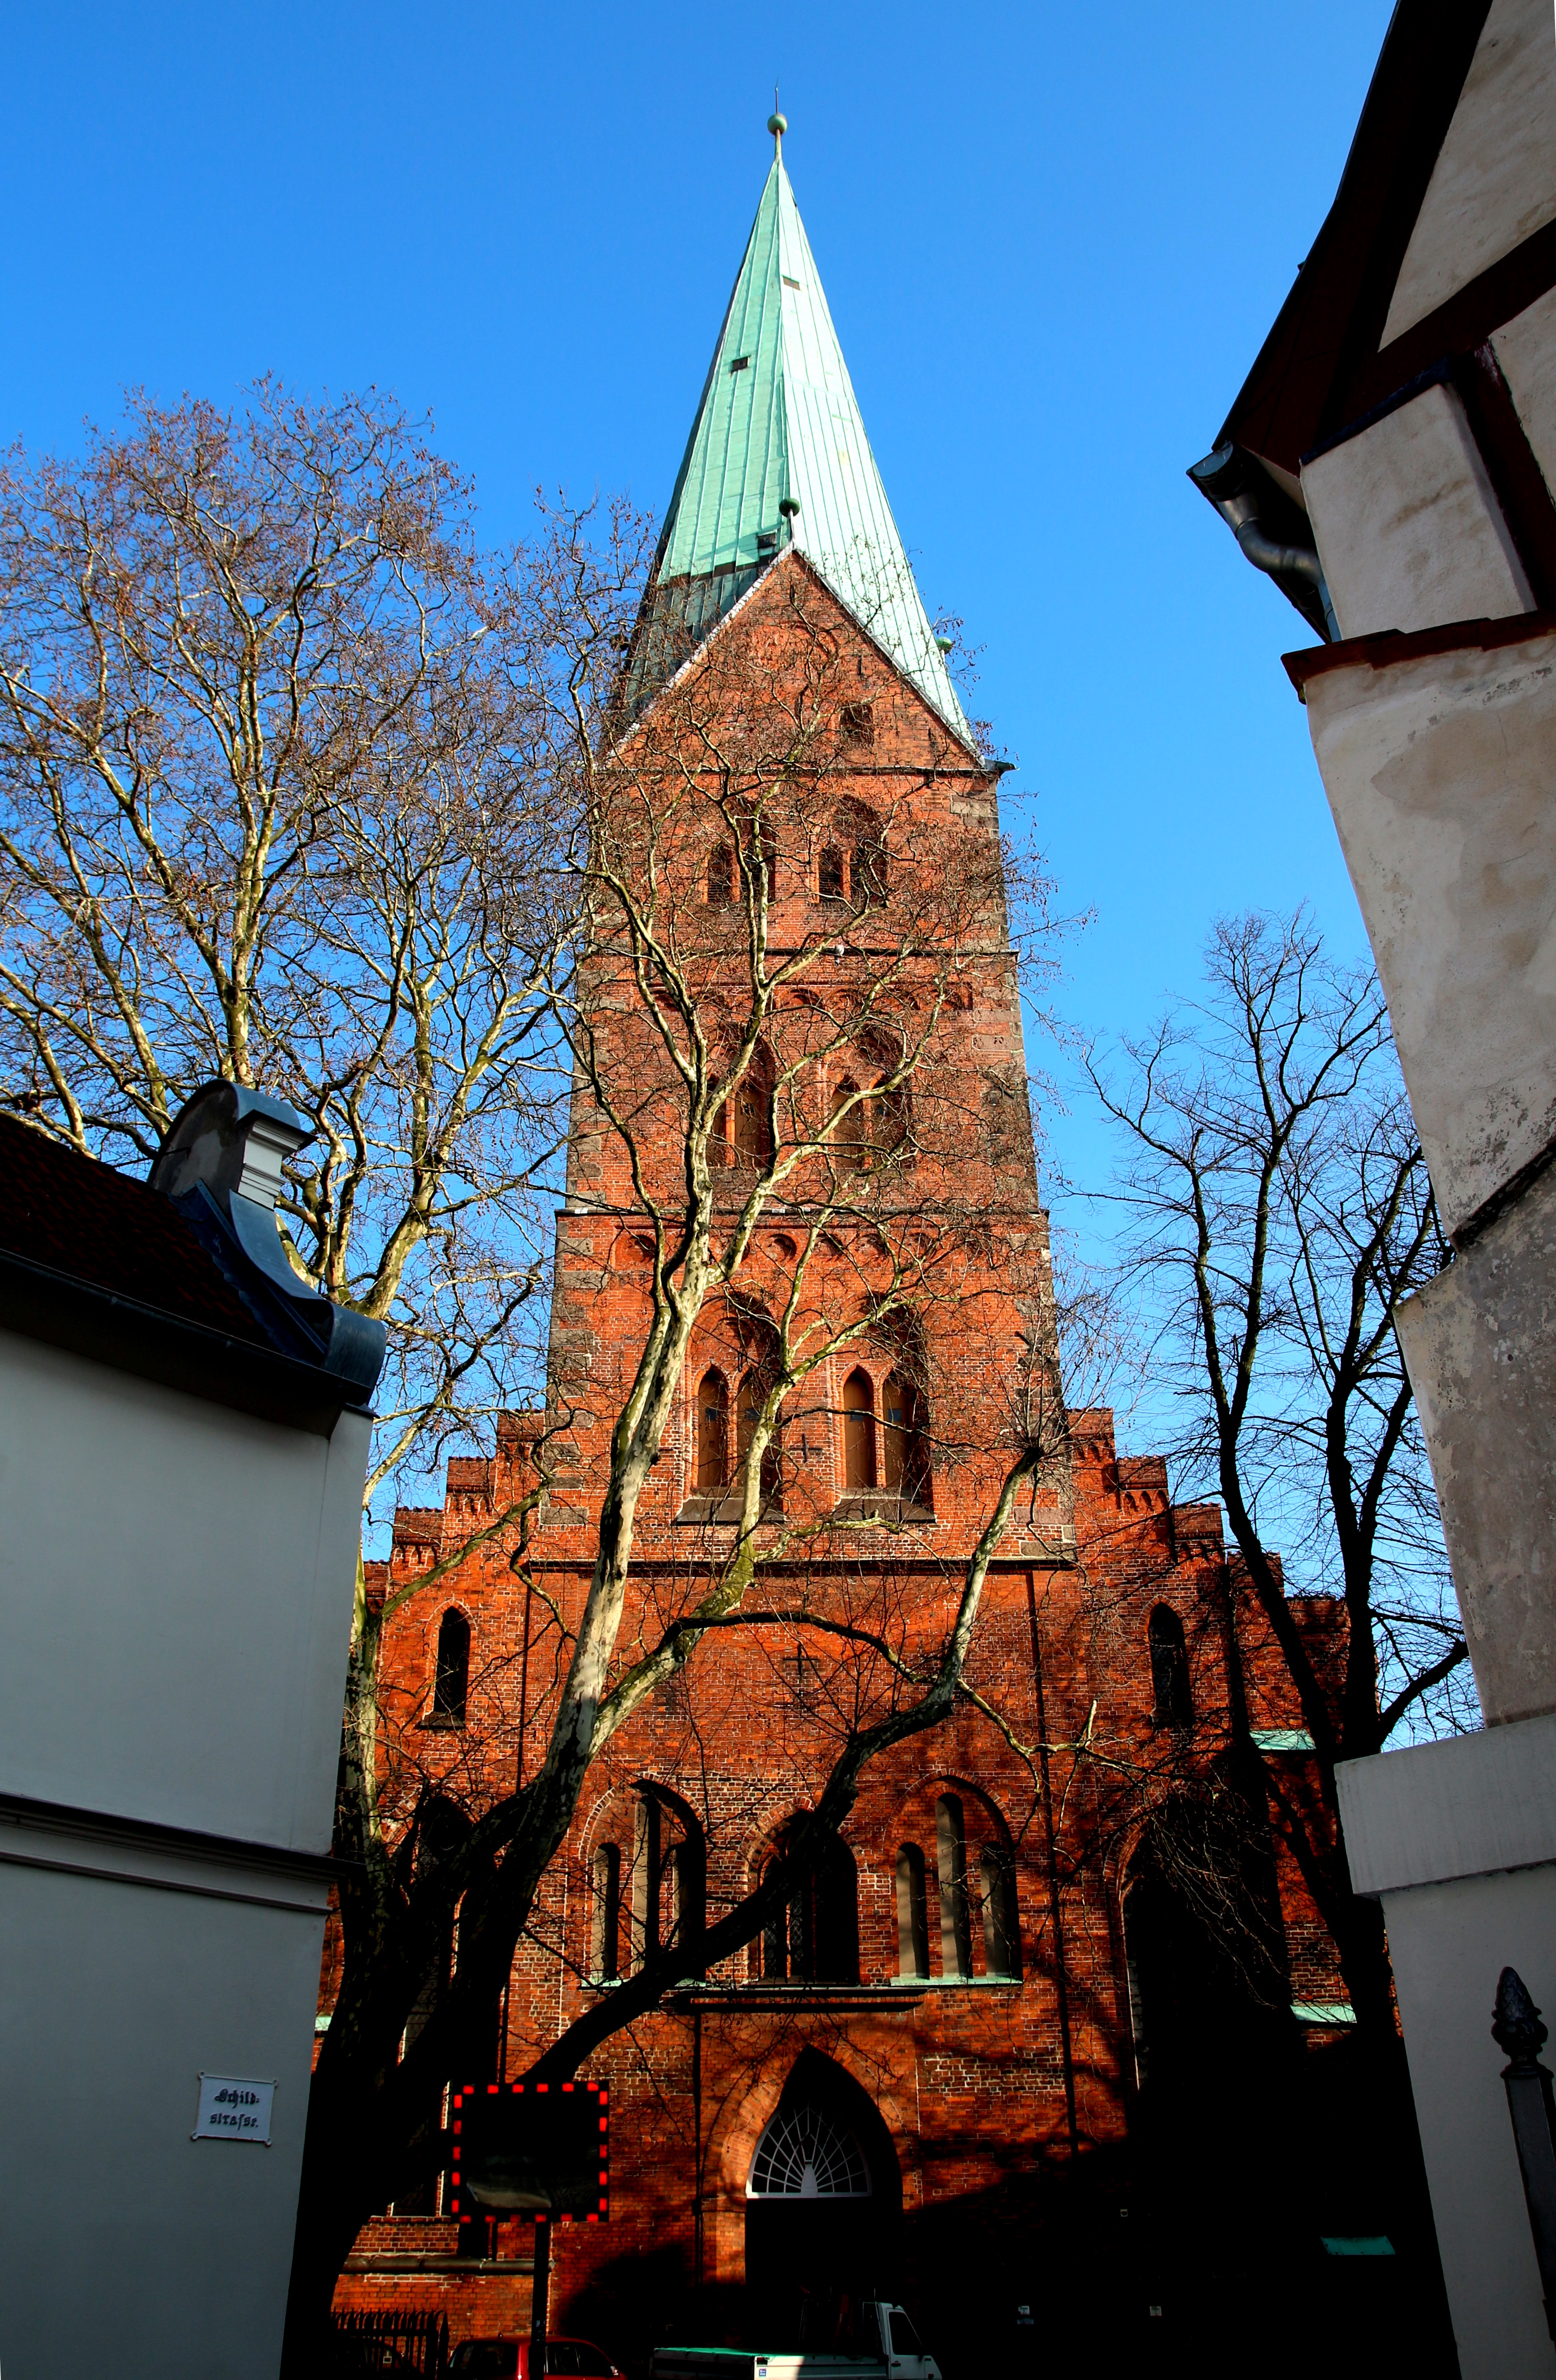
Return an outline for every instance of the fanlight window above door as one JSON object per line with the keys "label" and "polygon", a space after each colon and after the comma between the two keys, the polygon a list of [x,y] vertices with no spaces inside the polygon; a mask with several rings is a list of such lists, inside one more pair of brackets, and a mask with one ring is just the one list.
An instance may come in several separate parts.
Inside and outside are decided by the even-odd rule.
{"label": "fanlight window above door", "polygon": [[855,2140],[822,2112],[807,2105],[777,2114],[760,2140],[751,2168],[747,2194],[752,2197],[855,2198],[871,2195],[869,2170]]}

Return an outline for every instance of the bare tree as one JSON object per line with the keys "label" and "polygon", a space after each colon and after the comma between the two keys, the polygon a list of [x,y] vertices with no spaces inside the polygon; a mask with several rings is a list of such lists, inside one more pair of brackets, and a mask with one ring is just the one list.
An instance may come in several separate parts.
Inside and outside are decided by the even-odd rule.
{"label": "bare tree", "polygon": [[[1377,1752],[1402,1726],[1453,1727],[1473,1723],[1464,1642],[1447,1573],[1431,1484],[1394,1326],[1399,1305],[1448,1258],[1376,982],[1367,972],[1335,966],[1302,916],[1280,924],[1256,917],[1220,925],[1209,949],[1206,1000],[1164,1023],[1113,1069],[1090,1063],[1101,1102],[1128,1136],[1127,1269],[1139,1293],[1155,1375],[1185,1414],[1177,1454],[1185,1477],[1220,1494],[1235,1544],[1237,1584],[1254,1598],[1292,1685],[1317,1757],[1318,1801],[1270,1769],[1266,1781],[1273,1818],[1335,1943],[1359,2023],[1379,2045],[1394,2041],[1391,1981],[1379,1910],[1351,1893],[1333,1782],[1338,1762]],[[1325,1664],[1326,1634],[1307,1629],[1285,1584],[1294,1571],[1300,1587],[1342,1597],[1346,1629],[1338,1673]]]}
{"label": "bare tree", "polygon": [[[818,1666],[804,1816],[769,1874],[714,1917],[695,1948],[699,1969],[741,1952],[826,1855],[871,1759],[947,1718],[962,1696],[989,1567],[1022,1502],[1059,1492],[1065,1437],[1058,1329],[1036,1190],[991,771],[947,737],[918,768],[870,765],[913,698],[884,666],[862,687],[859,644],[832,599],[796,561],[772,581],[783,593],[733,619],[694,654],[660,651],[658,698],[634,719],[634,650],[623,674],[583,653],[553,730],[560,749],[569,718],[588,828],[578,856],[585,950],[553,1009],[572,1056],[575,1095],[564,1245],[596,1268],[626,1238],[635,1327],[581,1352],[559,1328],[524,1512],[484,1530],[524,1577],[536,1527],[568,1527],[568,1481],[588,1482],[584,1594],[548,1609],[555,1664],[538,1766],[515,1788],[514,1718],[496,1681],[486,1739],[439,1759],[390,1706],[382,1634],[397,1596],[423,1595],[468,1554],[462,1545],[364,1615],[353,1666],[338,1845],[345,1855],[337,1996],[315,2077],[293,2288],[290,2352],[301,2366],[360,2222],[434,2168],[444,2154],[434,2109],[444,2082],[490,2053],[493,2015],[521,1934],[544,1937],[549,1887],[589,1775],[650,1694],[688,1671],[692,1710],[711,1682],[711,1645],[735,1632],[806,1648]],[[704,1533],[673,1586],[633,1591],[640,1519],[661,1454],[682,1447],[687,1370],[721,1352],[737,1398],[699,1423],[696,1499]],[[904,1402],[872,1442],[871,1468],[840,1504],[821,1489],[811,1437],[832,1429],[833,1359],[889,1348]],[[968,1518],[966,1556],[911,1595],[887,1564],[852,1565],[851,1548],[913,1529],[931,1466]],[[681,1979],[688,1946],[674,1937],[541,2052],[533,2073],[565,2075]],[[1005,1062],[979,1062],[958,1021],[975,981],[1006,1002]],[[432,2009],[419,1998],[458,1911],[458,1957]]]}
{"label": "bare tree", "polygon": [[[570,1205],[589,1214],[613,1166],[645,1239],[638,1332],[619,1378],[572,1366],[558,1340],[514,1495],[474,1534],[520,1567],[534,1528],[556,1525],[566,1469],[586,1462],[600,1487],[589,1593],[554,1618],[560,1656],[542,1760],[517,1791],[472,1774],[449,1832],[450,1779],[413,1774],[381,1729],[385,1601],[358,1593],[337,1806],[341,1979],[310,2100],[287,2356],[309,2370],[337,2271],[362,2221],[443,2155],[427,2093],[481,2051],[519,1938],[543,1898],[590,1769],[650,1694],[730,1631],[801,1633],[831,1663],[804,1819],[762,1886],[713,1920],[700,1954],[714,1964],[747,1943],[833,1840],[869,1762],[973,1693],[965,1672],[991,1559],[1064,1446],[1058,1342],[1015,1032],[997,1065],[970,1059],[954,1019],[975,978],[1015,995],[990,768],[945,735],[916,770],[868,765],[906,692],[889,672],[862,689],[859,639],[802,565],[786,565],[787,602],[664,660],[671,681],[635,722],[630,635],[648,547],[632,515],[550,512],[531,550],[495,559],[477,552],[468,491],[387,403],[295,404],[266,384],[239,416],[137,402],[127,428],[72,464],[9,456],[0,479],[0,1033],[6,1104],[41,1131],[121,1162],[148,1159],[188,1091],[213,1074],[282,1091],[320,1125],[282,1200],[294,1262],[332,1294],[390,1323],[393,1362],[369,1491],[533,1390],[550,1274],[538,1203],[566,1135]],[[745,1390],[708,1481],[707,1536],[668,1602],[629,1596],[640,1502],[680,1417],[687,1359],[721,1338],[739,1351]],[[889,1345],[905,1402],[858,1495],[834,1507],[810,1474],[807,1421],[825,1421],[831,1354]],[[859,1533],[908,1529],[930,1463],[971,1516],[965,1560],[917,1597],[847,1560]],[[672,1943],[545,2056],[565,2071],[678,1978],[686,1953]],[[460,1958],[447,1995],[399,2054],[456,1907]],[[1025,1334],[1018,1361],[965,1362],[1014,1309]],[[818,888],[803,917],[774,892],[779,864]]]}
{"label": "bare tree", "polygon": [[406,1464],[425,1469],[445,1434],[468,1431],[533,1372],[547,1269],[536,1192],[561,1134],[565,1088],[550,1004],[577,923],[565,860],[579,821],[577,795],[548,738],[554,676],[574,665],[581,641],[618,636],[642,565],[643,525],[616,512],[592,560],[587,607],[568,593],[569,637],[555,641],[555,544],[496,558],[477,552],[470,492],[393,404],[374,397],[309,406],[263,382],[237,414],[135,399],[121,431],[92,436],[81,459],[32,461],[13,450],[0,474],[0,1100],[40,1131],[116,1163],[144,1164],[189,1091],[215,1075],[284,1094],[318,1124],[317,1140],[288,1172],[281,1215],[299,1271],[392,1330],[370,1491]]}

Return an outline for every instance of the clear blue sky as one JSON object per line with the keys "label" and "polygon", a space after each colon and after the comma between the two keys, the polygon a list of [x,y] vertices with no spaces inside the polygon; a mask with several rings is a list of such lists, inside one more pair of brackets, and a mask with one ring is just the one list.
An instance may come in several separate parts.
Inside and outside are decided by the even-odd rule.
{"label": "clear blue sky", "polygon": [[[378,383],[433,415],[444,449],[472,472],[493,540],[523,533],[533,487],[623,488],[656,509],[665,503],[767,165],[773,77],[792,128],[784,153],[885,482],[930,609],[960,612],[985,651],[977,704],[1020,764],[1006,798],[1030,802],[1065,902],[1098,917],[1070,952],[1064,1005],[1089,1031],[1141,1026],[1168,990],[1192,987],[1206,930],[1218,912],[1308,899],[1338,944],[1359,952],[1362,934],[1297,706],[1277,655],[1313,639],[1297,615],[1249,568],[1183,473],[1208,448],[1331,199],[1388,17],[1387,0],[1181,0],[1173,7],[746,2],[738,6],[293,5],[75,6],[11,9],[0,114],[1,438],[67,447],[132,383],[224,401],[265,370],[311,392]],[[1104,1177],[1109,1145],[1080,1110],[1051,1125],[1056,1160],[1084,1182]]]}

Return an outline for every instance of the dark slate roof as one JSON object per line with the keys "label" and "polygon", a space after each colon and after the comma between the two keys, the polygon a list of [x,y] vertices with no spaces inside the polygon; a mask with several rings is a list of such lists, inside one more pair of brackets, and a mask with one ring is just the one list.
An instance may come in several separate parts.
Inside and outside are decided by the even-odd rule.
{"label": "dark slate roof", "polygon": [[[383,1354],[383,1329],[298,1286],[293,1294],[283,1257],[267,1276],[230,1220],[202,1185],[178,1199],[66,1147],[11,1117],[0,1115],[0,1318],[7,1329],[214,1402],[329,1438],[343,1410],[366,1406]],[[251,1222],[272,1223],[263,1208],[254,1208]]]}
{"label": "dark slate roof", "polygon": [[42,1132],[0,1115],[0,1248],[23,1259],[184,1320],[265,1347],[274,1343],[168,1199],[141,1182],[50,1140]]}

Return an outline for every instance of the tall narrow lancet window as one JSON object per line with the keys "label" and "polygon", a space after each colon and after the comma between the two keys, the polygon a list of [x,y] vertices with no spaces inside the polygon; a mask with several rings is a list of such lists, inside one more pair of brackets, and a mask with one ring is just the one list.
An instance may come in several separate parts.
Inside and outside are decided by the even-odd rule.
{"label": "tall narrow lancet window", "polygon": [[[768,1392],[768,1383],[760,1371],[748,1372],[739,1385],[736,1407],[736,1459],[739,1471],[738,1484],[743,1488],[745,1464],[752,1448]],[[759,1488],[763,1509],[778,1509],[781,1500],[781,1468],[776,1427],[761,1456]]]}
{"label": "tall narrow lancet window", "polygon": [[880,840],[873,838],[855,847],[851,875],[852,900],[856,908],[879,907],[886,899],[888,885],[888,867],[885,847]]}
{"label": "tall narrow lancet window", "polygon": [[876,1430],[873,1386],[869,1375],[860,1368],[852,1373],[845,1383],[843,1393],[845,1470],[845,1486],[849,1490],[869,1490],[877,1487]]}
{"label": "tall narrow lancet window", "polygon": [[819,897],[824,902],[843,902],[846,896],[844,853],[837,845],[828,844],[821,853],[818,872]]}
{"label": "tall narrow lancet window", "polygon": [[958,1795],[942,1795],[936,1803],[936,1844],[940,1895],[942,1975],[966,1977],[971,1973],[971,1936],[966,1869],[966,1845],[963,1806]]}
{"label": "tall narrow lancet window", "polygon": [[723,906],[731,905],[735,897],[735,854],[730,844],[722,843],[714,846],[709,857],[707,876],[707,895],[710,905]]}
{"label": "tall narrow lancet window", "polygon": [[590,1966],[596,1981],[614,1981],[620,1973],[621,1854],[619,1846],[613,1842],[600,1845],[594,1853],[592,1884],[593,1893]]}
{"label": "tall narrow lancet window", "polygon": [[651,1794],[640,1792],[636,1801],[631,1861],[629,1906],[632,1962],[636,1971],[661,1948],[663,1861],[664,1830],[660,1804]]}
{"label": "tall narrow lancet window", "polygon": [[1149,1644],[1155,1698],[1154,1723],[1159,1727],[1186,1730],[1194,1725],[1193,1698],[1184,1627],[1180,1615],[1163,1603],[1153,1609],[1149,1624]]}
{"label": "tall narrow lancet window", "polygon": [[839,1166],[855,1171],[866,1161],[867,1103],[857,1097],[858,1087],[850,1077],[844,1077],[835,1087],[833,1098],[833,1125],[832,1137]]}
{"label": "tall narrow lancet window", "polygon": [[911,1094],[906,1084],[895,1087],[882,1089],[872,1102],[876,1111],[875,1145],[881,1153],[888,1156],[899,1155],[907,1148],[911,1138]]}
{"label": "tall narrow lancet window", "polygon": [[1014,1862],[1003,1847],[991,1846],[984,1850],[979,1860],[986,1969],[990,1975],[1020,1977],[1021,1964]]}
{"label": "tall narrow lancet window", "polygon": [[666,1914],[665,1937],[683,1955],[682,1973],[698,1977],[703,1973],[702,1940],[706,1921],[706,1860],[702,1835],[688,1825],[673,1846],[666,1868],[671,1903]]}
{"label": "tall narrow lancet window", "polygon": [[757,1049],[734,1096],[734,1138],[736,1161],[759,1170],[770,1162],[773,1153],[772,1117],[773,1074],[772,1060],[763,1044]]}
{"label": "tall narrow lancet window", "polygon": [[759,849],[765,885],[766,899],[770,905],[777,899],[777,840],[775,831],[769,825],[763,824],[759,831]]}
{"label": "tall narrow lancet window", "polygon": [[915,1384],[899,1370],[889,1377],[883,1393],[884,1427],[882,1431],[885,1488],[912,1503],[928,1506],[930,1499],[930,1469],[920,1399]]}
{"label": "tall narrow lancet window", "polygon": [[923,1852],[917,1844],[905,1844],[896,1852],[895,1880],[899,1972],[903,1976],[923,1977],[929,1974],[926,1864]]}
{"label": "tall narrow lancet window", "polygon": [[696,1415],[697,1492],[705,1495],[722,1495],[728,1483],[729,1433],[729,1394],[723,1374],[711,1367],[702,1378],[698,1393]]}
{"label": "tall narrow lancet window", "polygon": [[[785,1902],[768,1913],[760,1940],[760,1974],[766,1981],[787,1980],[789,1973],[789,1945],[791,1911]],[[764,1864],[760,1880],[765,1883],[772,1879],[781,1854],[775,1853]]]}
{"label": "tall narrow lancet window", "polygon": [[450,1609],[444,1613],[439,1629],[431,1717],[432,1723],[453,1728],[463,1727],[466,1718],[471,1633],[468,1621],[456,1609]]}

